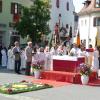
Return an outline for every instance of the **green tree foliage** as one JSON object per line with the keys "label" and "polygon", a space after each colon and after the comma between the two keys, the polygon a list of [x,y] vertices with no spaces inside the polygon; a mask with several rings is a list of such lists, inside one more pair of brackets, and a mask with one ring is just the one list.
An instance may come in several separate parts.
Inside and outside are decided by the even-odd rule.
{"label": "green tree foliage", "polygon": [[50,31],[49,29],[49,25],[48,23],[50,19],[50,15],[49,2],[48,0],[35,0],[33,4],[30,8],[23,7],[23,15],[22,13],[20,21],[16,24],[16,28],[19,32],[19,33],[23,38],[27,36],[28,35],[31,37],[33,42],[35,42],[39,41],[40,38],[42,34],[43,34],[47,35]]}

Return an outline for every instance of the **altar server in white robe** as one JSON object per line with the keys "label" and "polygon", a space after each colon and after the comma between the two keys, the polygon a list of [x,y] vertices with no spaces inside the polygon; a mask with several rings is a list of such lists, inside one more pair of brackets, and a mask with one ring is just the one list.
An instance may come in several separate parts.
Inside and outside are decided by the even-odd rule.
{"label": "altar server in white robe", "polygon": [[50,51],[51,55],[58,55],[58,46],[56,45],[54,45],[51,49]]}
{"label": "altar server in white robe", "polygon": [[24,47],[21,51],[21,69],[25,69],[26,65],[25,54],[25,52]]}
{"label": "altar server in white robe", "polygon": [[33,73],[34,69],[33,71],[33,65],[34,67],[35,63],[36,65],[39,59],[38,52],[37,53],[37,48],[35,46],[32,51],[32,63],[31,67],[32,65],[31,69],[31,73]]}
{"label": "altar server in white robe", "polygon": [[46,58],[45,63],[44,69],[47,70],[51,70],[51,55],[49,49],[49,47],[47,46],[44,51],[45,55]]}
{"label": "altar server in white robe", "polygon": [[92,65],[92,69],[93,71],[97,71],[98,73],[99,67],[99,59],[98,61],[99,56],[99,52],[98,47],[95,47],[95,49],[93,53],[93,58]]}
{"label": "altar server in white robe", "polygon": [[6,48],[4,46],[2,50],[1,49],[2,59],[2,67],[7,67],[7,55]]}
{"label": "altar server in white robe", "polygon": [[14,70],[14,57],[12,49],[13,49],[13,47],[12,45],[8,51],[8,62],[7,69],[12,70]]}
{"label": "altar server in white robe", "polygon": [[93,62],[94,50],[91,44],[90,44],[88,49],[87,50],[88,60],[88,64],[91,65],[92,65]]}
{"label": "altar server in white robe", "polygon": [[32,67],[35,63],[36,65],[39,59],[38,52],[37,53],[37,49],[38,48],[34,47],[32,53]]}
{"label": "altar server in white robe", "polygon": [[58,50],[58,55],[66,55],[67,54],[67,50],[65,46],[64,45],[60,45],[57,50]]}
{"label": "altar server in white robe", "polygon": [[84,45],[80,45],[80,48],[77,53],[78,56],[84,56],[85,58],[86,54],[86,53]]}
{"label": "altar server in white robe", "polygon": [[70,51],[70,55],[74,56],[78,56],[79,47],[78,49],[77,44],[76,45],[74,42],[73,47]]}
{"label": "altar server in white robe", "polygon": [[40,47],[40,52],[38,54],[38,61],[41,62],[42,62],[43,70],[45,70],[45,66],[44,68],[45,64],[46,58],[44,51],[44,48],[42,47]]}

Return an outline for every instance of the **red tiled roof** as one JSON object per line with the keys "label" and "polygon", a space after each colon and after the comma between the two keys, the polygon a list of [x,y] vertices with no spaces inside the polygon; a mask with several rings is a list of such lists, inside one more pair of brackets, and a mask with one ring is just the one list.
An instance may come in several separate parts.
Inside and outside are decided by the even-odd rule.
{"label": "red tiled roof", "polygon": [[95,12],[100,12],[100,8],[96,8],[95,5],[95,1],[97,0],[87,0],[83,3],[90,2],[90,4],[88,6],[84,5],[84,6],[78,14],[79,15],[83,15]]}

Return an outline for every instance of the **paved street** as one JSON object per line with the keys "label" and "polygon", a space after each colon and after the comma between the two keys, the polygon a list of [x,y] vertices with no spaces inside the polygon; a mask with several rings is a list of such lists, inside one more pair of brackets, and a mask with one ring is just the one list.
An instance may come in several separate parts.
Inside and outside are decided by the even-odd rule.
{"label": "paved street", "polygon": [[[85,86],[81,85],[69,85],[65,86],[59,87],[47,89],[36,91],[24,93],[22,93],[14,95],[10,95],[0,94],[0,100],[99,100],[100,96],[100,87]],[[30,79],[25,79],[27,78],[23,75],[18,75],[11,71],[7,71],[4,69],[0,69],[0,84],[9,83],[16,82],[20,81],[24,79],[28,80]]]}

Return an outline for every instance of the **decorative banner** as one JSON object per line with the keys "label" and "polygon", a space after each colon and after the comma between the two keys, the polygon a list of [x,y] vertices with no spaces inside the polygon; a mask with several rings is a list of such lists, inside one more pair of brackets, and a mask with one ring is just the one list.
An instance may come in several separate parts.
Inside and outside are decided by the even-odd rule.
{"label": "decorative banner", "polygon": [[81,44],[80,39],[80,35],[78,30],[77,39],[77,45],[79,46]]}
{"label": "decorative banner", "polygon": [[97,31],[96,42],[97,45],[100,45],[100,28],[97,28]]}

